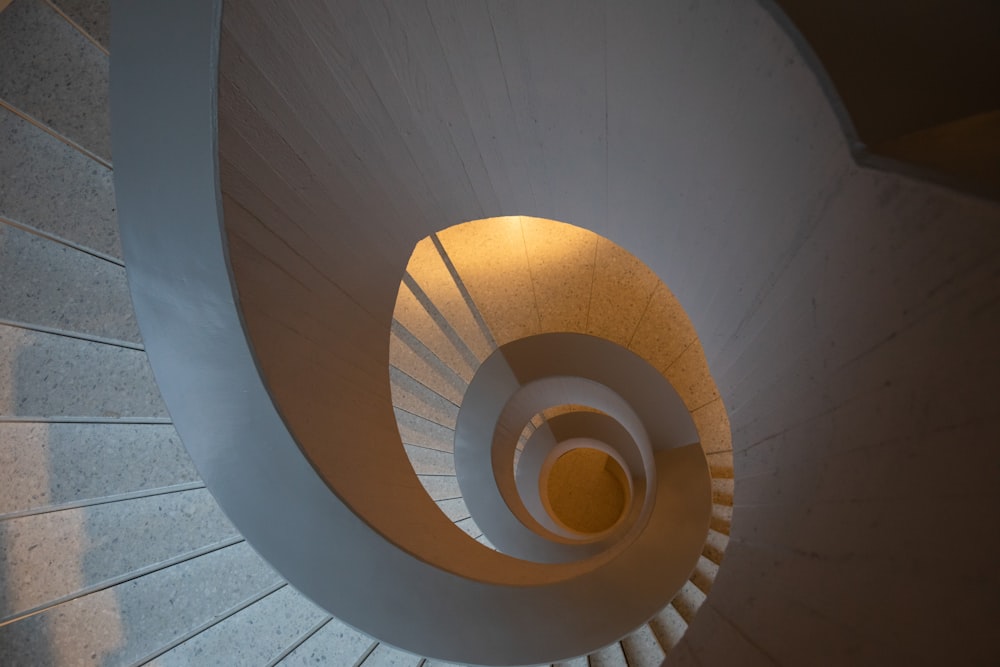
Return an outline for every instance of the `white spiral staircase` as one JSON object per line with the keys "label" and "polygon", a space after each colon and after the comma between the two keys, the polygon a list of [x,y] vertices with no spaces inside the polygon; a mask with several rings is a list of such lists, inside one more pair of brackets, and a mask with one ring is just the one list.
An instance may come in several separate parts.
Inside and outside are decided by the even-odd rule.
{"label": "white spiral staircase", "polygon": [[[296,590],[249,545],[211,496],[181,443],[153,378],[130,300],[116,221],[108,101],[109,19],[107,5],[66,0],[14,0],[0,10],[0,299],[0,665],[315,665],[431,667],[452,664],[407,653],[347,626]],[[704,633],[680,644],[714,583],[729,542],[734,490],[734,455],[722,395],[739,397],[743,416],[737,435],[758,448],[742,457],[752,479],[773,473],[753,456],[776,446],[766,418],[778,410],[750,388],[752,375],[764,376],[770,389],[790,402],[796,398],[776,387],[783,371],[798,375],[820,372],[812,362],[773,369],[728,347],[712,361],[730,373],[717,390],[693,328],[668,291],[617,256],[614,244],[600,245],[588,276],[596,287],[605,279],[611,311],[590,305],[594,320],[604,316],[605,331],[567,323],[536,310],[532,331],[503,332],[503,313],[488,312],[473,268],[462,269],[441,241],[424,256],[437,270],[415,268],[401,282],[389,347],[388,373],[398,431],[418,479],[446,516],[473,539],[491,545],[467,512],[455,475],[453,436],[466,389],[478,367],[498,346],[522,336],[567,330],[602,336],[638,353],[672,382],[694,419],[712,478],[711,521],[701,557],[685,585],[649,622],[601,650],[556,664],[595,667],[645,667],[663,664],[717,664],[743,650],[731,664],[796,664],[810,649],[765,650],[726,618],[720,603],[701,624]],[[739,335],[759,339],[793,302],[791,290]],[[981,233],[982,276],[969,278],[973,294],[990,293],[989,254],[997,235]],[[526,288],[536,295],[556,290],[539,272],[525,243]],[[684,334],[668,346],[649,317],[682,317]],[[996,222],[996,206],[959,199],[954,206],[972,219]],[[815,550],[767,549],[763,561],[818,560]],[[764,564],[735,572],[730,585],[764,586]],[[745,512],[765,530],[789,523],[759,517],[760,507],[774,500],[755,498]],[[868,644],[855,640],[859,665],[899,653],[857,649]],[[813,609],[780,617],[812,630]],[[743,557],[759,542],[755,528],[738,541]],[[772,349],[791,344],[788,332],[760,344]],[[713,659],[710,646],[712,637],[725,637]],[[726,598],[751,601],[760,589]],[[756,629],[772,641],[784,631]],[[802,631],[804,644],[826,635]],[[746,419],[755,408],[765,419]]]}
{"label": "white spiral staircase", "polygon": [[[3,198],[2,328],[4,387],[1,445],[4,483],[0,495],[3,591],[0,613],[0,665],[149,664],[232,664],[443,665],[386,646],[334,619],[293,589],[253,551],[215,504],[186,455],[152,379],[130,303],[119,242],[112,185],[107,92],[109,35],[108,8],[96,5],[17,0],[0,15],[2,52]],[[497,343],[477,326],[483,315],[468,310],[441,323],[441,313],[476,304],[447,298],[461,293],[449,273],[450,284],[435,282],[415,301],[410,290],[393,334],[391,377],[401,435],[419,478],[444,512],[472,537],[485,542],[461,501],[450,456],[455,418],[474,366],[462,363],[461,352],[476,348],[481,362]],[[620,642],[566,664],[644,667],[659,664],[681,637],[711,586],[725,547],[732,501],[731,456],[725,441],[713,453],[715,508],[709,542],[691,580],[662,612]],[[717,397],[695,415],[719,418]],[[645,301],[653,297],[651,274],[642,276]],[[440,346],[458,331],[461,338],[449,352]]]}

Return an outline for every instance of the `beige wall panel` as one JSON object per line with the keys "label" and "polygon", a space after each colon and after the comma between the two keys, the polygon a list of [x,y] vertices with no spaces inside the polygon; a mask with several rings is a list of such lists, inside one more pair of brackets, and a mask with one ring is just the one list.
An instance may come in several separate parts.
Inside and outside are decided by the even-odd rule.
{"label": "beige wall panel", "polygon": [[598,236],[591,232],[569,224],[522,216],[521,223],[542,332],[570,331],[586,333],[593,282]]}
{"label": "beige wall panel", "polygon": [[647,266],[626,250],[606,239],[600,238],[597,245],[595,270],[588,319],[587,332],[627,346],[631,340],[650,302],[650,298],[660,282],[658,278]]}
{"label": "beige wall panel", "polygon": [[[664,284],[660,283],[653,294],[631,341],[628,345],[629,349],[641,356],[662,373],[679,359],[696,335],[686,314],[678,301]],[[696,406],[688,405],[689,409]]]}
{"label": "beige wall panel", "polygon": [[726,478],[731,478],[734,476],[733,463],[733,453],[731,450],[708,453],[706,457],[709,463],[710,473],[713,477]]}
{"label": "beige wall panel", "polygon": [[[722,399],[718,398],[695,410],[691,413],[699,434],[703,450],[708,454],[713,454],[717,452],[732,452],[732,434],[729,419]],[[729,464],[731,468],[732,460],[730,455]],[[710,465],[713,459],[709,457]]]}
{"label": "beige wall panel", "polygon": [[665,372],[667,378],[678,392],[688,408],[693,411],[719,398],[719,392],[710,374],[701,343],[695,340]]}
{"label": "beige wall panel", "polygon": [[501,224],[485,221],[453,227],[438,233],[438,237],[455,266],[460,277],[499,345],[527,336],[537,334],[541,331],[524,239],[519,218],[512,218]]}

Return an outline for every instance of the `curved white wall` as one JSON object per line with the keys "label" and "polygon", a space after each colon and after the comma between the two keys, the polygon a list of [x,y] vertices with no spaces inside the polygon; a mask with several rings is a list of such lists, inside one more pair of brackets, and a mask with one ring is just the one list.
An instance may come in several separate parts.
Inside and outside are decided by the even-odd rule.
{"label": "curved white wall", "polygon": [[[394,444],[387,382],[384,346],[398,283],[413,243],[438,228],[489,216],[527,214],[572,222],[606,236],[645,261],[674,292],[695,324],[733,426],[737,491],[732,540],[711,596],[671,661],[707,664],[880,664],[986,660],[999,585],[992,573],[997,558],[996,511],[993,387],[997,366],[1000,207],[897,176],[854,167],[829,103],[787,36],[753,3],[533,2],[490,3],[340,3],[328,9],[236,2],[225,5],[221,53],[220,162],[229,247],[246,324],[271,395],[311,462],[362,518],[391,523],[422,489],[400,490],[399,481],[411,476],[402,457],[384,456]],[[357,418],[383,437],[358,448],[350,429]],[[355,481],[377,468],[385,488],[360,487]],[[419,553],[418,526],[393,537]]]}

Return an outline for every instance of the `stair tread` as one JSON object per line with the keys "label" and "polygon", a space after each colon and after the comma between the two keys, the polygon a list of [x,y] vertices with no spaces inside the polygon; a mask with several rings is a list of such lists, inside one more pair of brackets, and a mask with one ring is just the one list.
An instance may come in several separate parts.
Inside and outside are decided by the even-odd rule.
{"label": "stair tread", "polygon": [[128,664],[147,656],[201,624],[281,581],[277,574],[244,542],[200,556],[191,560],[77,599],[0,628],[0,665],[28,665],[56,664],[56,656],[69,656],[79,665]]}
{"label": "stair tread", "polygon": [[406,284],[401,283],[393,315],[396,320],[411,333],[437,357],[466,382],[470,382],[479,364],[473,355],[464,353],[464,344],[449,337],[441,326],[424,307]]}
{"label": "stair tread", "polygon": [[111,25],[110,18],[110,0],[54,0],[54,4],[91,37],[106,49],[110,50]]}
{"label": "stair tread", "polygon": [[390,366],[390,383],[393,405],[410,413],[441,425],[454,429],[457,421],[458,411],[458,406],[394,367]]}
{"label": "stair tread", "polygon": [[[206,489],[193,490],[0,521],[0,541],[5,545],[0,557],[0,567],[9,581],[0,592],[0,618],[8,618],[106,582],[117,580],[149,567],[239,535]],[[39,563],[45,563],[44,577],[36,571]]]}
{"label": "stair tread", "polygon": [[122,256],[117,220],[111,171],[53,136],[6,109],[0,108],[0,135],[4,142],[4,150],[0,152],[0,182],[4,183],[3,196],[0,200],[0,216],[119,260]]}
{"label": "stair tread", "polygon": [[418,478],[432,499],[438,500],[450,498],[455,498],[461,496],[461,491],[456,477],[452,476],[418,475]]}
{"label": "stair tread", "polygon": [[0,515],[42,509],[58,504],[82,501],[200,481],[199,476],[172,425],[101,424],[14,422],[0,422],[0,470],[4,471],[5,483],[0,486]]}
{"label": "stair tread", "polygon": [[687,581],[671,603],[683,619],[689,624],[692,622],[699,608],[706,598],[706,595],[696,586],[691,581]]}
{"label": "stair tread", "polygon": [[328,614],[289,586],[285,586],[170,650],[149,663],[150,667],[184,667],[197,664],[226,664],[263,665],[278,657],[285,648]]}
{"label": "stair tread", "polygon": [[407,266],[407,272],[413,279],[417,286],[433,304],[454,329],[480,362],[486,359],[494,348],[493,344],[484,334],[431,238],[425,238],[415,247]]}
{"label": "stair tread", "polygon": [[704,556],[716,564],[721,564],[728,544],[728,535],[719,532],[710,528],[703,551]]}
{"label": "stair tread", "polygon": [[678,644],[686,631],[688,624],[673,606],[668,604],[656,614],[650,622],[650,626],[660,645],[667,654]]}
{"label": "stair tread", "polygon": [[454,457],[451,453],[410,445],[404,445],[408,458],[417,475],[428,474],[435,475],[455,475]]}
{"label": "stair tread", "polygon": [[106,160],[111,159],[111,149],[108,104],[108,56],[99,49],[41,0],[15,0],[0,15],[0,98],[65,137]]}
{"label": "stair tread", "polygon": [[421,661],[420,657],[404,651],[395,648],[381,642],[370,655],[361,663],[361,667],[417,667]]}
{"label": "stair tread", "polygon": [[390,338],[390,364],[456,405],[461,405],[467,383],[452,371],[410,335],[395,326]]}
{"label": "stair tread", "polygon": [[463,498],[455,498],[446,500],[436,501],[438,506],[448,517],[451,521],[456,522],[470,517],[470,513],[466,504]]}
{"label": "stair tread", "polygon": [[691,582],[702,591],[707,594],[714,582],[718,572],[719,566],[704,556],[700,556],[697,564],[691,578]]}
{"label": "stair tread", "polygon": [[140,344],[142,340],[133,309],[124,267],[109,262],[71,247],[6,224],[0,224],[0,283],[5,286],[0,305],[0,319],[111,340]]}
{"label": "stair tread", "polygon": [[146,355],[143,351],[124,348],[47,333],[0,325],[0,358],[10,360],[9,400],[0,400],[0,414],[28,418],[70,417],[103,418],[109,421],[122,418],[167,418],[168,414],[152,374]]}
{"label": "stair tread", "polygon": [[369,636],[354,629],[334,617],[317,632],[310,637],[280,662],[281,667],[312,667],[316,665],[353,665],[375,641]]}
{"label": "stair tread", "polygon": [[629,667],[658,667],[667,655],[659,643],[651,627],[647,624],[640,627],[623,639],[621,643]]}
{"label": "stair tread", "polygon": [[455,525],[465,532],[472,538],[477,539],[483,535],[482,531],[471,517],[469,517],[455,522]]}
{"label": "stair tread", "polygon": [[396,409],[394,411],[402,443],[422,446],[437,450],[450,452],[454,450],[454,430],[405,411]]}
{"label": "stair tread", "polygon": [[590,667],[629,667],[621,644],[617,642],[592,653],[588,656]]}

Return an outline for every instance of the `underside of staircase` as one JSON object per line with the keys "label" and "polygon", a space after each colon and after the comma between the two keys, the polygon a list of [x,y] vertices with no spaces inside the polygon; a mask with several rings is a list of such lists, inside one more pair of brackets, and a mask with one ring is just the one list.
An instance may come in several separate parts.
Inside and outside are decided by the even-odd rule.
{"label": "underside of staircase", "polygon": [[[5,142],[0,158],[0,282],[4,287],[0,303],[0,471],[0,665],[307,665],[446,665],[387,646],[331,617],[286,583],[243,539],[209,494],[182,445],[156,387],[131,306],[117,226],[112,177],[108,106],[109,10],[106,3],[15,0],[0,16],[0,130]],[[420,339],[398,322],[393,334],[394,364],[389,371],[397,401],[397,421],[416,473],[444,512],[472,537],[489,544],[465,510],[447,454],[464,387],[474,369],[429,348],[462,325],[433,326],[441,309],[424,296],[424,306],[402,310],[401,319],[432,324]],[[720,505],[703,561],[675,601],[632,635],[594,654],[560,664],[616,667],[658,665],[681,637],[713,581],[724,548],[731,506],[731,455],[718,484]]]}
{"label": "underside of staircase", "polygon": [[[443,225],[420,246],[400,283],[388,341],[387,381],[399,439],[419,482],[451,523],[484,546],[495,548],[472,517],[457,479],[455,437],[463,401],[480,365],[506,343],[523,336],[569,331],[606,337],[645,358],[675,386],[699,433],[710,478],[711,514],[701,554],[678,594],[647,622],[604,648],[550,667],[654,667],[658,665],[943,664],[952,636],[966,635],[954,655],[961,664],[988,664],[1000,582],[987,566],[999,552],[991,530],[975,550],[954,546],[997,511],[995,429],[991,393],[997,365],[998,211],[995,203],[854,165],[823,95],[791,46],[758,25],[761,9],[701,2],[689,30],[732,20],[713,48],[740,74],[780,101],[744,108],[735,104],[706,105],[729,134],[663,133],[694,166],[662,162],[630,124],[656,126],[662,109],[697,127],[697,114],[669,101],[619,112],[621,153],[674,171],[624,172],[618,200],[685,182],[669,205],[703,214],[689,227],[615,230],[649,266],[604,239],[582,249],[588,305],[554,315],[541,308],[548,285],[525,218],[520,227],[525,312],[506,318],[487,298],[490,286]],[[110,12],[108,0],[0,0],[0,667],[100,665],[330,665],[350,667],[445,667],[451,664],[397,649],[340,621],[286,581],[245,539],[214,498],[184,446],[154,378],[129,291],[115,201],[109,108]],[[488,3],[453,22],[443,3],[428,2],[453,46],[497,18],[491,34],[508,37],[484,48],[486,69],[496,58],[519,72],[502,90],[480,90],[478,73],[454,54],[432,53],[470,87],[444,91],[471,119],[468,145],[422,145],[427,135],[452,139],[465,129],[443,129],[411,52],[380,53],[371,69],[399,67],[400,108],[370,113],[420,117],[401,135],[440,164],[405,164],[379,184],[390,193],[399,174],[439,176],[459,162],[495,191],[485,197],[531,200],[541,210],[561,197],[582,220],[592,216],[581,195],[610,187],[608,174],[589,171],[594,145],[558,133],[562,100],[534,98],[532,86],[559,88],[560,54],[535,34],[535,56],[557,63],[550,72],[526,65],[515,3]],[[254,4],[232,1],[232,23],[223,25],[219,107],[231,122],[220,125],[220,173],[233,273],[243,293],[279,303],[294,278],[277,264],[255,274],[253,260],[279,244],[255,227],[270,204],[254,189],[271,156],[253,142],[268,135],[271,109],[255,106],[250,94],[281,83],[255,30],[270,23]],[[265,307],[246,301],[247,335],[261,349],[262,375],[282,391],[263,348],[299,339],[268,337]],[[533,152],[511,155],[485,119],[518,96],[532,101],[496,123],[526,143]],[[379,39],[411,46],[390,17],[367,5],[355,12]],[[788,166],[769,172],[758,163],[772,133],[795,144]],[[692,321],[657,277],[670,260],[675,266]],[[685,79],[694,42],[677,46],[671,74],[698,91],[705,82]],[[585,120],[603,139],[595,164],[611,155],[606,118]],[[310,176],[328,166],[319,152],[289,164]],[[375,152],[357,156],[360,183],[383,164]],[[665,344],[658,318],[684,321],[685,334]],[[515,453],[515,466],[528,436],[559,414],[536,414]],[[732,44],[778,63],[767,75]],[[664,11],[668,3],[630,4],[621,14]],[[589,325],[601,311],[598,294],[612,305],[602,331]],[[644,71],[621,84],[622,100],[641,88]],[[726,261],[702,271],[690,250]],[[658,36],[635,37],[637,59]],[[316,31],[303,8],[296,27]],[[457,157],[464,150],[478,156],[480,167]],[[535,327],[513,333],[504,328],[528,321]],[[292,140],[271,145],[295,156]],[[619,55],[634,46],[619,34]],[[351,69],[348,84],[370,74]],[[608,67],[608,50],[591,62]]]}

